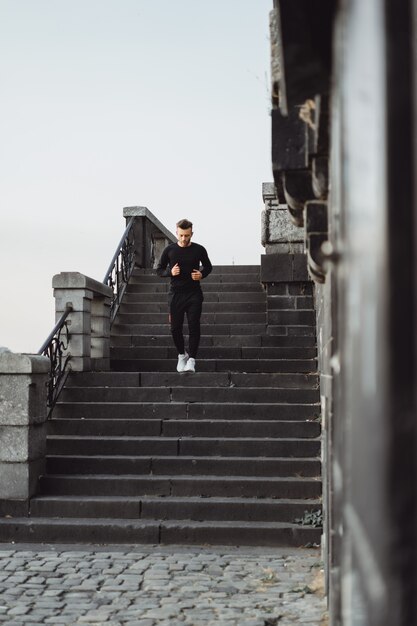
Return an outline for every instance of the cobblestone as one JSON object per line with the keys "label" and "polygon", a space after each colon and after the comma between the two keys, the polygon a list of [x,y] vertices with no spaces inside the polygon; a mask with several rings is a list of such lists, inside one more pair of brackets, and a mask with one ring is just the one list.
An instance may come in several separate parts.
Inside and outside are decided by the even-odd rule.
{"label": "cobblestone", "polygon": [[2,626],[38,626],[43,624],[62,626],[267,626],[271,625],[288,626],[295,624],[307,626],[321,626],[325,611],[325,600],[315,591],[320,572],[320,553],[316,550],[267,549],[261,548],[203,548],[128,546],[78,548],[72,549],[67,546],[17,546],[0,548],[0,622]]}

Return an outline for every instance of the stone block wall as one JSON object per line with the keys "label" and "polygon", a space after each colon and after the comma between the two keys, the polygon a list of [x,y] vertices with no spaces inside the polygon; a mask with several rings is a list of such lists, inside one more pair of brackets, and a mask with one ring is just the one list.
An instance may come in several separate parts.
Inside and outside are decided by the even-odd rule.
{"label": "stone block wall", "polygon": [[15,354],[4,350],[0,354],[0,515],[27,515],[29,499],[36,491],[39,476],[45,471],[47,405],[47,385],[49,366],[49,360],[44,356]]}

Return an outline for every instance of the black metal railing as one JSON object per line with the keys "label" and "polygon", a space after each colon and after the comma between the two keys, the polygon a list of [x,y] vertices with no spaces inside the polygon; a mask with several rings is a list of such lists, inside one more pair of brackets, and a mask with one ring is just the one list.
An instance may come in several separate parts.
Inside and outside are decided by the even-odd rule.
{"label": "black metal railing", "polygon": [[69,331],[69,322],[67,318],[69,314],[73,309],[72,304],[67,304],[66,308],[62,315],[38,352],[39,355],[43,355],[49,358],[50,364],[47,399],[47,405],[50,410],[54,407],[60,392],[64,385],[69,372],[67,366],[71,357],[69,353],[64,354],[68,347],[70,334]]}
{"label": "black metal railing", "polygon": [[116,316],[130,277],[135,265],[135,252],[133,228],[134,218],[131,218],[121,239],[104,278],[103,283],[111,287],[113,291],[113,295],[110,310],[110,324],[112,324]]}

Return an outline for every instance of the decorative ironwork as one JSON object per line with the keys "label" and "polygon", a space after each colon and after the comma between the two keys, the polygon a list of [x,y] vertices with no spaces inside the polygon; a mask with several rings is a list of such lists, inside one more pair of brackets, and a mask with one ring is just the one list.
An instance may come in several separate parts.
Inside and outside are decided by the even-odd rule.
{"label": "decorative ironwork", "polygon": [[54,406],[61,391],[66,381],[69,371],[67,367],[70,357],[69,353],[65,354],[69,344],[69,326],[70,322],[66,320],[68,316],[73,309],[72,305],[67,304],[65,311],[38,352],[38,354],[48,357],[50,362],[49,378],[48,383],[47,405],[51,411]]}
{"label": "decorative ironwork", "polygon": [[127,285],[135,264],[135,253],[133,227],[132,229],[134,219],[131,218],[121,239],[108,269],[104,278],[103,283],[111,287],[113,291],[113,295],[110,310],[110,324],[112,324],[115,318],[124,294]]}

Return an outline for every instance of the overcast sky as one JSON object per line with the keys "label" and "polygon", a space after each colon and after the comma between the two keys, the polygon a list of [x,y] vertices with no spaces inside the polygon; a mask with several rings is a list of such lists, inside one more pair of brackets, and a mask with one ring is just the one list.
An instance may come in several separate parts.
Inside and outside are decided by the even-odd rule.
{"label": "overcast sky", "polygon": [[272,180],[270,161],[269,70],[268,16],[273,0],[0,0],[0,201],[0,258],[3,282],[0,312],[0,345],[21,352],[36,352],[54,325],[54,303],[51,285],[53,275],[62,271],[78,271],[101,281],[124,229],[123,206],[146,206],[172,232],[178,219],[186,217],[194,222],[194,241],[205,245],[214,264],[258,264],[263,250],[260,245],[261,183]]}

